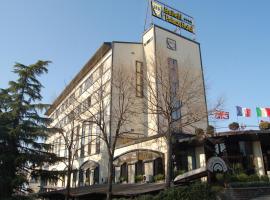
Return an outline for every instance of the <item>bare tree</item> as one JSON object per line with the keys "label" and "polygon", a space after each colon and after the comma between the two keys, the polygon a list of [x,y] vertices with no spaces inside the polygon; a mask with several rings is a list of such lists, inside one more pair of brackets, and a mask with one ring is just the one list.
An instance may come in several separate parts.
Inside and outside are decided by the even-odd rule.
{"label": "bare tree", "polygon": [[[124,67],[119,66],[119,69],[114,70],[114,73],[109,80],[102,77],[96,82],[94,87],[98,89],[94,92],[87,92],[89,97],[91,98],[91,105],[87,106],[84,111],[82,115],[80,115],[80,121],[91,123],[95,125],[100,131],[100,133],[96,133],[95,137],[102,140],[107,151],[108,159],[108,179],[107,200],[112,198],[113,169],[113,162],[115,150],[117,146],[121,139],[127,137],[129,134],[128,128],[131,123],[131,119],[136,114],[135,110],[136,104],[134,100],[134,96],[135,92],[133,92],[134,88],[131,83],[133,78],[122,68]],[[78,104],[84,104],[81,102],[77,99]]]}
{"label": "bare tree", "polygon": [[213,109],[207,111],[202,70],[191,65],[188,59],[181,65],[178,64],[176,60],[168,58],[169,59],[164,59],[163,53],[157,53],[156,59],[147,60],[150,65],[145,81],[147,89],[146,100],[148,105],[145,111],[157,125],[156,127],[149,127],[150,131],[155,131],[165,138],[167,148],[166,159],[167,166],[165,179],[166,187],[169,187],[172,179],[172,138],[177,134],[194,133],[196,128],[201,128],[206,129],[208,116],[220,103]]}
{"label": "bare tree", "polygon": [[81,140],[85,140],[87,136],[82,134],[83,130],[83,124],[80,128],[81,122],[81,118],[80,116],[84,109],[88,106],[88,102],[86,100],[83,104],[79,104],[75,94],[70,97],[68,105],[63,105],[61,110],[56,111],[55,118],[55,122],[54,129],[56,130],[56,134],[58,134],[57,139],[61,139],[56,141],[54,136],[53,140],[54,146],[58,146],[59,152],[64,151],[64,155],[61,162],[66,166],[64,172],[60,172],[58,176],[66,175],[67,178],[65,187],[66,189],[65,199],[69,199],[70,195],[71,181],[71,176],[74,171],[74,162],[79,156],[79,152],[92,142],[92,140],[88,140],[87,142],[82,144]]}

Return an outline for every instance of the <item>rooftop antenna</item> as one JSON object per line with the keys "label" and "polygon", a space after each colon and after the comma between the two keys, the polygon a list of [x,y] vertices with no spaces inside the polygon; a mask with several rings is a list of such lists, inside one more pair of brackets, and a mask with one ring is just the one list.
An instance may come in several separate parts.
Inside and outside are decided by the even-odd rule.
{"label": "rooftop antenna", "polygon": [[[150,25],[154,24],[153,23],[153,19],[151,13],[151,0],[147,0],[147,7],[145,20],[144,27],[144,31],[148,28],[147,25],[147,21],[150,16],[151,23],[150,21]],[[149,17],[148,15],[149,12]]]}

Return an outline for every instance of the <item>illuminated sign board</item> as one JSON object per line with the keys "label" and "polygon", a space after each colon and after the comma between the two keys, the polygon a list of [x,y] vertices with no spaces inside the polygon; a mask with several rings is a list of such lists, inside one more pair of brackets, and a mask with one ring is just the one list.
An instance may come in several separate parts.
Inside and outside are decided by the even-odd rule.
{"label": "illuminated sign board", "polygon": [[152,0],[151,3],[152,11],[152,15],[162,20],[174,25],[187,31],[194,34],[194,25],[193,18],[183,13],[164,4],[158,1],[156,1]]}

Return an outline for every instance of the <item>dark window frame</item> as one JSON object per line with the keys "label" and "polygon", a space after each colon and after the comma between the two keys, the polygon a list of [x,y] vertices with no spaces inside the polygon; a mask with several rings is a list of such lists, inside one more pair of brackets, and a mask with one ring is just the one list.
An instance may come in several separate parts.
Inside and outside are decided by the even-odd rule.
{"label": "dark window frame", "polygon": [[[136,70],[135,68],[136,72],[136,97],[143,97],[143,62],[139,61],[137,61],[135,62]],[[140,66],[140,70],[139,68]]]}

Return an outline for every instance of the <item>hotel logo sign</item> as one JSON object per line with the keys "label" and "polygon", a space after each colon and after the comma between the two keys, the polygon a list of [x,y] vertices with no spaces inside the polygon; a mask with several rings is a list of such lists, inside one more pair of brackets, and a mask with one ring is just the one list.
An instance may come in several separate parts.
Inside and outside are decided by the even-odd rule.
{"label": "hotel logo sign", "polygon": [[208,160],[207,165],[207,170],[213,173],[218,172],[222,173],[223,171],[223,173],[228,171],[228,168],[225,162],[222,158],[218,157],[212,157]]}
{"label": "hotel logo sign", "polygon": [[189,32],[194,34],[194,25],[193,18],[190,16],[183,13],[164,4],[158,1],[152,0],[151,3],[152,10],[152,14],[153,16],[158,18],[169,23],[185,30]]}

